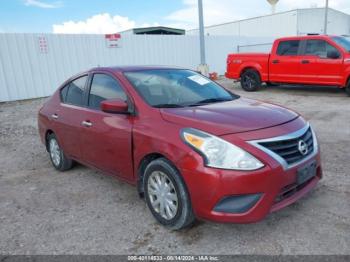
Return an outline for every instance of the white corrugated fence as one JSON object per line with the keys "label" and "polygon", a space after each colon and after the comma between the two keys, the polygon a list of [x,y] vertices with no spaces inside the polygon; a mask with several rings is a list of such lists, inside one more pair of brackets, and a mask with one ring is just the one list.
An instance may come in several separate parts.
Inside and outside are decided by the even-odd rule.
{"label": "white corrugated fence", "polygon": [[[124,36],[116,43],[120,46],[113,49],[103,35],[69,35],[47,34],[0,34],[0,102],[49,96],[64,80],[77,73],[98,66],[135,65],[171,65],[195,69],[199,63],[198,37],[194,36],[137,35]],[[210,67],[210,71],[224,74],[226,65],[226,57],[228,53],[237,52],[237,45],[265,43],[267,39],[237,37],[233,36],[207,36],[206,41],[207,62]]]}

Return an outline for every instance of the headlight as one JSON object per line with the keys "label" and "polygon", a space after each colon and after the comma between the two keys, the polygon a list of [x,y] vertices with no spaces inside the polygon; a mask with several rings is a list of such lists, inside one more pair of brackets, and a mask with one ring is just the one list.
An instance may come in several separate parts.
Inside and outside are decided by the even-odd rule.
{"label": "headlight", "polygon": [[220,138],[215,136],[196,129],[190,128],[186,128],[181,131],[182,139],[195,150],[201,154],[204,158],[206,166],[217,168],[225,169],[238,170],[255,170],[263,167],[264,165],[258,160],[250,154],[244,150]]}

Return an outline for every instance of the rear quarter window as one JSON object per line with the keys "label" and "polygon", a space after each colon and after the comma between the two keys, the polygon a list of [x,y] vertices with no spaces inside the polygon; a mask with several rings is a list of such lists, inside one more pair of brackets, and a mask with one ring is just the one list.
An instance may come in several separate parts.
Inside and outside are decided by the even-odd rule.
{"label": "rear quarter window", "polygon": [[83,106],[84,104],[84,100],[83,98],[84,94],[84,90],[85,86],[88,76],[85,76],[78,78],[73,81],[69,84],[69,87],[67,92],[66,97],[64,102],[70,104],[79,106]]}
{"label": "rear quarter window", "polygon": [[66,101],[66,99],[69,87],[69,84],[68,84],[60,90],[60,94],[61,100],[64,104]]}

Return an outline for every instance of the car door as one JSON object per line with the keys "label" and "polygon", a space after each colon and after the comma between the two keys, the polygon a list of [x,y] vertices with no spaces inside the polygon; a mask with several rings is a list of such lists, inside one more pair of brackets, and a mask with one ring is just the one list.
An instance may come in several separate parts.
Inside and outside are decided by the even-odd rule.
{"label": "car door", "polygon": [[294,83],[300,83],[300,78],[299,76],[301,59],[299,55],[300,49],[300,40],[282,40],[278,42],[271,54],[269,64],[269,82]]}
{"label": "car door", "polygon": [[61,100],[60,106],[53,112],[52,117],[55,121],[54,130],[58,138],[59,142],[61,146],[64,150],[66,154],[75,159],[80,159],[81,157],[80,139],[81,127],[81,122],[83,119],[83,115],[85,103],[84,98],[85,91],[88,75],[84,75],[77,78],[70,82],[66,85],[60,90]]}
{"label": "car door", "polygon": [[311,39],[304,41],[302,54],[301,73],[300,73],[304,83],[309,83],[329,85],[340,85],[342,80],[343,60],[341,56],[341,52],[335,47],[333,45],[322,39]]}
{"label": "car door", "polygon": [[120,83],[114,76],[103,73],[94,73],[89,85],[87,109],[86,109],[82,123],[83,127],[81,134],[81,147],[84,161],[93,166],[99,169],[109,173],[115,174],[127,180],[132,180],[133,173],[132,152],[132,116],[128,114],[123,114],[107,113],[100,110],[100,103],[105,100],[119,98],[125,101],[128,99],[125,91]]}

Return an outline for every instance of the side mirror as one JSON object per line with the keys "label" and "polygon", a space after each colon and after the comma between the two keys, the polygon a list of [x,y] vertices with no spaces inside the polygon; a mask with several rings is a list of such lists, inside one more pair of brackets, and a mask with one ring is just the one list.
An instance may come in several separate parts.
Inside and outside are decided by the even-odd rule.
{"label": "side mirror", "polygon": [[128,104],[124,101],[120,99],[108,99],[110,100],[105,100],[101,102],[100,107],[101,105],[101,110],[108,113],[112,113],[127,114],[128,112]]}
{"label": "side mirror", "polygon": [[330,51],[328,51],[327,54],[327,58],[333,59],[337,59],[340,58],[340,53],[338,51],[332,50]]}

